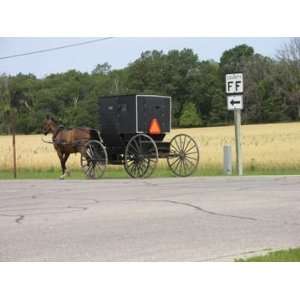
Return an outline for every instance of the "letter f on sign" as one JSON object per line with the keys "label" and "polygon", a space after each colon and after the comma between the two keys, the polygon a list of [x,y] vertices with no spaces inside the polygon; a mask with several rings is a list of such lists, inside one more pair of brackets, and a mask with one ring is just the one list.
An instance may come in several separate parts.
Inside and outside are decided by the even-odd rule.
{"label": "letter f on sign", "polygon": [[237,92],[241,90],[240,89],[241,81],[236,81],[235,84],[235,88]]}
{"label": "letter f on sign", "polygon": [[229,91],[230,93],[232,88],[233,82],[234,81],[228,81],[227,86],[228,93]]}

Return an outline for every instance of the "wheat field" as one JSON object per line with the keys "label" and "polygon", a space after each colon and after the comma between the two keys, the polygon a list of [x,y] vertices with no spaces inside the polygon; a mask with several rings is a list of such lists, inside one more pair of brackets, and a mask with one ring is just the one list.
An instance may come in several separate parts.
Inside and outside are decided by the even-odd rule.
{"label": "wheat field", "polygon": [[[242,151],[244,166],[246,168],[262,170],[273,169],[300,169],[300,123],[283,123],[279,124],[247,125],[242,125]],[[170,140],[175,135],[179,133],[185,133],[191,135],[198,143],[200,150],[200,168],[209,169],[222,169],[223,161],[223,146],[231,143],[233,152],[233,162],[235,157],[234,132],[234,126],[227,126],[225,127],[193,128],[191,129],[175,129],[167,136],[166,140]],[[42,170],[47,170],[60,168],[59,160],[55,151],[51,144],[46,144],[41,141],[41,135],[19,135],[16,137],[17,155],[17,165],[19,169]],[[0,170],[8,170],[12,168],[12,140],[11,136],[0,136]],[[80,166],[80,155],[71,155],[67,164],[68,168],[77,170]]]}

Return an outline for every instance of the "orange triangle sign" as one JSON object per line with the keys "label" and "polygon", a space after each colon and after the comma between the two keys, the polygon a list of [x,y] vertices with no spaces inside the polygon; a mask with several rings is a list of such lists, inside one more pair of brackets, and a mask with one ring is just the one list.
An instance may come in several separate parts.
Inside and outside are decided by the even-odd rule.
{"label": "orange triangle sign", "polygon": [[152,134],[161,134],[161,130],[158,120],[155,118],[154,117],[151,121],[149,128],[149,133]]}

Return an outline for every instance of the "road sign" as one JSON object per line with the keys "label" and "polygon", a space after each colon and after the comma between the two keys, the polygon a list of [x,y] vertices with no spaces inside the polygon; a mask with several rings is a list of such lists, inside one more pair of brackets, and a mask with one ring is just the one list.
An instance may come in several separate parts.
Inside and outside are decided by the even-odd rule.
{"label": "road sign", "polygon": [[243,108],[243,96],[241,95],[228,95],[227,98],[227,106],[228,110],[242,110]]}
{"label": "road sign", "polygon": [[226,93],[229,94],[239,94],[243,93],[243,74],[241,73],[237,73],[233,74],[226,74]]}
{"label": "road sign", "polygon": [[227,98],[227,106],[228,110],[233,110],[234,112],[235,133],[236,155],[236,163],[238,175],[243,175],[243,169],[241,149],[241,111],[243,108],[243,73],[236,73],[234,74],[226,74],[225,79]]}

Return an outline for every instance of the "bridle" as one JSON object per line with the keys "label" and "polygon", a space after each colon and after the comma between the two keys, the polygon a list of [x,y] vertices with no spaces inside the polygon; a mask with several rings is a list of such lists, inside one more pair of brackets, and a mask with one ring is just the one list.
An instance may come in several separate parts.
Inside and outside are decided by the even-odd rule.
{"label": "bridle", "polygon": [[[57,126],[56,130],[53,132],[52,141],[48,141],[43,139],[43,137],[41,137],[42,142],[50,144],[56,144],[56,140],[55,142],[56,137],[60,131],[64,129],[64,126],[62,125],[58,125],[60,126]],[[49,133],[48,131],[47,133]]]}

